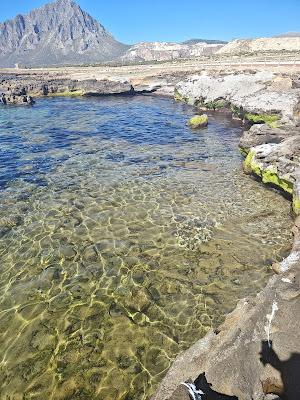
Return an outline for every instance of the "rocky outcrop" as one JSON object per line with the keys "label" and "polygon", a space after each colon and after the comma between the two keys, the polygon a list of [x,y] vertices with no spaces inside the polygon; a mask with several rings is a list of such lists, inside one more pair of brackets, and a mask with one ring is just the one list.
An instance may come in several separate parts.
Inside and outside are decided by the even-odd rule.
{"label": "rocky outcrop", "polygon": [[244,171],[249,174],[253,174],[260,178],[265,183],[274,185],[292,196],[293,211],[296,215],[300,214],[300,127],[283,126],[282,128],[273,129],[265,125],[254,125],[249,130],[244,132],[239,144],[243,154],[247,157],[244,162]]}
{"label": "rocky outcrop", "polygon": [[239,143],[240,148],[247,154],[252,147],[258,146],[264,144],[278,144],[290,137],[299,135],[299,128],[295,127],[287,126],[283,126],[280,128],[273,128],[265,124],[255,124],[248,130],[244,131]]}
{"label": "rocky outcrop", "polygon": [[294,37],[282,37],[270,38],[248,39],[241,39],[235,40],[230,42],[219,50],[218,50],[217,54],[224,55],[241,55],[257,53],[272,52],[282,52],[286,51],[293,52],[300,52],[300,39],[299,35]]}
{"label": "rocky outcrop", "polygon": [[[178,356],[152,400],[186,400],[190,398],[187,388],[182,382],[191,382],[190,391],[203,390],[203,399],[262,400],[300,400],[300,323],[299,319],[300,309],[300,216],[294,224],[294,243],[290,255],[281,262],[273,265],[273,269],[279,274],[272,277],[265,289],[254,298],[241,300],[234,312],[227,316],[225,323],[216,331],[212,331],[185,352]],[[298,98],[299,94],[292,85],[274,86],[275,79],[273,75],[255,75],[250,76],[210,77],[192,77],[176,86],[175,98],[202,107],[209,106],[232,107],[241,114],[258,111],[264,113],[271,109],[280,115],[279,128],[270,127],[266,124],[254,125],[246,131],[240,141],[241,150],[246,156],[244,167],[245,171],[260,177],[263,181],[277,186],[293,196],[293,206],[296,213],[300,211],[300,137],[298,101],[289,103],[290,96]],[[274,95],[269,96],[269,105],[261,101],[262,97],[268,98],[269,93],[281,94],[285,100],[278,104],[273,103]],[[203,384],[203,373],[211,386]],[[256,106],[252,106],[255,97],[258,101]],[[233,82],[237,84],[234,89]],[[213,396],[209,397],[213,390]]]}
{"label": "rocky outcrop", "polygon": [[245,132],[240,142],[240,148],[245,156],[244,169],[246,173],[253,174],[260,178],[265,183],[275,185],[290,195],[293,200],[293,209],[296,215],[300,214],[300,127],[300,92],[297,82],[297,77],[278,76],[272,73],[260,72],[262,73],[234,74],[219,76],[198,75],[190,77],[175,86],[175,99],[203,108],[217,109],[225,107],[231,108],[233,114],[252,123],[259,122],[266,122],[266,124],[255,125]]}
{"label": "rocky outcrop", "polygon": [[84,95],[97,95],[120,94],[132,94],[134,91],[132,86],[130,82],[126,80],[109,80],[108,79],[104,80],[96,81],[98,80],[92,80],[78,81],[74,83],[75,90],[82,90]]}
{"label": "rocky outcrop", "polygon": [[298,317],[300,313],[300,266],[299,262],[293,268],[281,275],[275,276],[271,279],[268,285],[257,297],[240,301],[234,312],[228,315],[224,324],[219,328],[218,332],[211,332],[186,352],[180,355],[174,363],[152,400],[188,400],[187,390],[180,383],[187,381],[194,381],[200,374],[205,373],[208,382],[212,385],[212,389],[218,393],[235,396],[240,400],[258,400],[269,399],[268,394],[275,394],[289,400],[295,400],[300,398],[299,372],[300,368],[300,322]]}
{"label": "rocky outcrop", "polygon": [[244,169],[246,173],[250,173],[260,177],[263,183],[272,184],[293,196],[293,209],[296,214],[300,213],[299,204],[299,199],[294,191],[294,187],[298,178],[300,175],[300,134],[289,138],[278,144],[274,143],[268,143],[257,146],[250,149],[248,154],[244,163]]}
{"label": "rocky outcrop", "polygon": [[124,62],[140,62],[165,61],[183,58],[187,59],[197,57],[214,54],[225,45],[221,43],[208,43],[200,41],[190,43],[188,42],[182,44],[178,43],[162,42],[145,42],[139,43],[131,47],[120,59]]}
{"label": "rocky outcrop", "polygon": [[93,63],[115,59],[121,55],[129,47],[118,42],[93,18],[85,12],[73,0],[59,0],[34,10],[27,15],[19,15],[14,19],[0,24],[0,67],[13,67],[16,63],[26,66],[38,66]]}
{"label": "rocky outcrop", "polygon": [[40,96],[52,96],[56,95],[61,96],[94,96],[101,95],[124,94],[129,94],[133,93],[133,88],[130,82],[123,80],[110,80],[106,79],[102,80],[91,79],[79,81],[80,80],[58,79],[48,79],[28,76],[25,77],[12,79],[2,79],[0,86],[0,91],[11,94],[16,96],[21,95],[28,95],[37,97]]}
{"label": "rocky outcrop", "polygon": [[[266,72],[253,73],[233,74],[221,76],[197,75],[192,76],[183,81],[178,83],[175,88],[175,99],[185,101],[189,104],[209,108],[232,107],[233,111],[243,116],[246,111],[257,115],[262,114],[266,116],[278,116],[282,123],[298,124],[300,119],[300,89],[291,87],[284,90],[280,86],[278,82],[278,78],[275,74]],[[293,84],[285,82],[285,86]]]}

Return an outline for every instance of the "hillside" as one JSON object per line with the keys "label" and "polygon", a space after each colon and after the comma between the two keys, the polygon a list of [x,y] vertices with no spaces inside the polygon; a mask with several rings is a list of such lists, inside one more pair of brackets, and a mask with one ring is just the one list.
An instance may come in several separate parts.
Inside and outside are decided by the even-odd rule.
{"label": "hillside", "polygon": [[300,51],[300,37],[279,37],[275,38],[267,38],[236,40],[230,42],[222,48],[218,50],[217,54],[227,54],[236,55],[251,54],[256,53],[267,52]]}

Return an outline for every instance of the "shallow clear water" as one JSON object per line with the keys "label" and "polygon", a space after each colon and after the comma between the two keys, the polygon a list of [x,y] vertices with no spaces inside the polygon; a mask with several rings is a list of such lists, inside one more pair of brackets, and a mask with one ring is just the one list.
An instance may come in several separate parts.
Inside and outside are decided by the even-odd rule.
{"label": "shallow clear water", "polygon": [[286,255],[291,243],[289,201],[243,174],[237,145],[242,128],[221,116],[211,116],[208,129],[195,133],[186,126],[186,121],[193,112],[191,108],[165,99],[150,97],[108,97],[99,99],[39,99],[34,108],[1,108],[0,121],[0,399],[15,399],[147,399],[178,353],[203,336],[210,328],[218,325],[239,299],[262,288],[269,276],[268,265]]}

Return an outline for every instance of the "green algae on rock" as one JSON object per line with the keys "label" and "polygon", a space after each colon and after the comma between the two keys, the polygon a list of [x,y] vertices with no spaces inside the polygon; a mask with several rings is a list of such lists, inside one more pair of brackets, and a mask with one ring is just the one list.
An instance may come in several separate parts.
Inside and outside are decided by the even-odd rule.
{"label": "green algae on rock", "polygon": [[175,87],[174,92],[174,98],[175,100],[180,102],[181,101],[185,102],[186,100],[179,92]]}
{"label": "green algae on rock", "polygon": [[204,107],[209,110],[218,110],[226,108],[229,109],[230,107],[230,102],[225,100],[213,100],[215,101],[211,101],[204,103],[203,104]]}
{"label": "green algae on rock", "polygon": [[293,181],[289,175],[280,176],[277,169],[274,165],[266,165],[262,162],[257,159],[257,152],[255,148],[252,148],[248,153],[245,160],[243,164],[244,171],[249,174],[253,173],[255,175],[261,178],[262,182],[266,184],[270,184],[274,185],[292,196],[292,204],[293,210],[296,215],[300,215],[300,199],[296,192],[294,187],[295,185]]}
{"label": "green algae on rock", "polygon": [[207,127],[208,123],[208,116],[205,114],[201,115],[198,115],[194,116],[189,120],[188,124],[191,128],[196,129],[200,128]]}
{"label": "green algae on rock", "polygon": [[300,200],[299,196],[295,195],[297,194],[295,192],[293,195],[293,202],[292,204],[294,213],[297,215],[300,215]]}
{"label": "green algae on rock", "polygon": [[79,97],[84,95],[86,93],[82,90],[75,90],[73,91],[66,91],[51,93],[48,94],[49,97]]}
{"label": "green algae on rock", "polygon": [[263,183],[268,183],[273,184],[277,186],[289,194],[293,194],[293,183],[288,180],[284,178],[280,178],[276,169],[274,166],[267,166],[265,169],[261,163],[255,159],[256,154],[255,150],[252,149],[248,154],[244,162],[244,171],[249,173],[253,172],[253,173],[261,178]]}
{"label": "green algae on rock", "polygon": [[276,114],[255,114],[246,112],[244,115],[244,118],[254,124],[266,124],[272,128],[277,128],[277,123],[280,119],[280,116]]}

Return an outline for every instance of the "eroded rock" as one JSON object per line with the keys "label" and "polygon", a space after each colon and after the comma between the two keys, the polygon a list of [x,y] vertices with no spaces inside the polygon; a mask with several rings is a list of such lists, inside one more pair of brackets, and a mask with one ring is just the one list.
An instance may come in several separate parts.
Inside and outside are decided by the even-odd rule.
{"label": "eroded rock", "polygon": [[240,113],[244,110],[255,114],[274,115],[279,115],[282,121],[287,123],[297,124],[299,119],[300,99],[300,93],[299,89],[287,89],[283,90],[274,84],[274,80],[278,78],[275,74],[267,72],[231,74],[222,76],[198,75],[191,76],[177,84],[175,88],[175,99],[185,101],[189,104],[199,106],[204,106],[208,108],[215,108],[214,105],[218,108],[219,104],[229,104],[233,107],[233,111]]}

